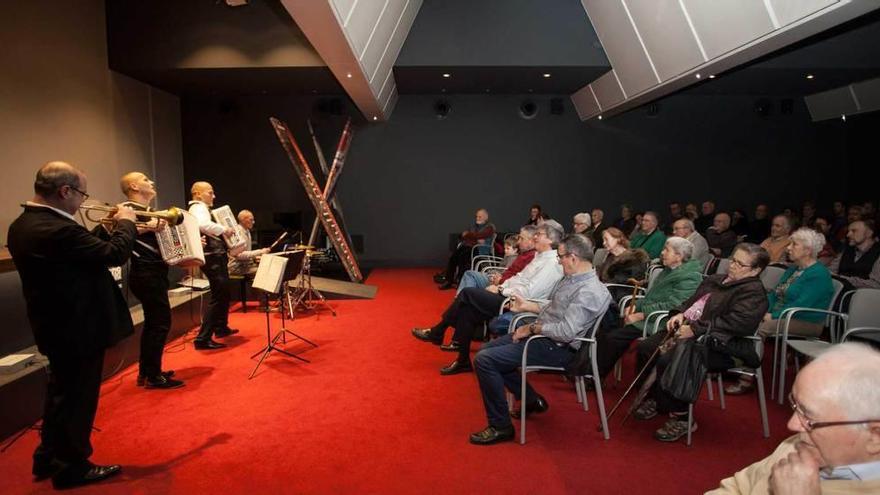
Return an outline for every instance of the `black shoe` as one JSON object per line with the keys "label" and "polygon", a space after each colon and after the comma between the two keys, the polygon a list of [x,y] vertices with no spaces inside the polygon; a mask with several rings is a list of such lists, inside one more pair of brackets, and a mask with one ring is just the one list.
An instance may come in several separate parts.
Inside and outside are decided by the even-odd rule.
{"label": "black shoe", "polygon": [[57,459],[53,458],[47,460],[45,459],[39,459],[35,457],[32,469],[32,473],[34,476],[36,481],[42,481],[55,475],[61,471],[66,467],[65,463]]}
{"label": "black shoe", "polygon": [[479,432],[470,435],[470,443],[478,445],[489,445],[505,441],[509,441],[515,439],[515,431],[512,425],[507,428],[498,428],[490,426]]}
{"label": "black shoe", "polygon": [[145,379],[144,386],[147,389],[171,389],[180,387],[184,385],[184,381],[169,378],[161,374],[154,377],[149,377]]}
{"label": "black shoe", "polygon": [[[138,373],[137,379],[137,383],[136,381],[137,386],[144,386],[146,380],[146,376]],[[174,376],[175,373],[172,369],[167,371],[160,371],[160,375],[166,378],[170,378]]]}
{"label": "black shoe", "polygon": [[219,338],[223,338],[239,333],[239,329],[226,328],[225,329],[217,330],[214,333],[215,336]]}
{"label": "black shoe", "polygon": [[420,340],[424,341],[429,342],[436,345],[441,345],[442,342],[434,338],[431,333],[433,331],[429,328],[413,328],[411,332],[414,337]]}
{"label": "black shoe", "polygon": [[434,283],[442,283],[446,282],[446,277],[444,273],[438,273],[433,276]]}
{"label": "black shoe", "polygon": [[[528,403],[525,405],[526,417],[527,417],[533,413],[543,413],[549,409],[549,404],[544,397],[538,395],[536,400],[534,402]],[[521,415],[521,409],[516,409],[510,412],[510,416],[516,419],[520,419]]]}
{"label": "black shoe", "polygon": [[449,282],[446,282],[437,288],[440,290],[450,290],[455,288],[457,287],[453,284]]}
{"label": "black shoe", "polygon": [[92,465],[87,471],[83,472],[80,470],[73,470],[69,468],[57,474],[52,479],[54,489],[65,489],[95,483],[111,477],[121,472],[121,465],[116,465],[102,466]]}
{"label": "black shoe", "polygon": [[440,349],[443,351],[452,352],[457,352],[460,350],[461,346],[456,342],[451,340],[450,344],[446,345],[440,345]]}
{"label": "black shoe", "polygon": [[227,344],[223,344],[210,339],[206,341],[193,341],[195,350],[211,350],[225,348]]}
{"label": "black shoe", "polygon": [[440,369],[440,374],[445,376],[468,372],[472,372],[473,370],[471,363],[468,361],[462,363],[456,360],[448,366]]}

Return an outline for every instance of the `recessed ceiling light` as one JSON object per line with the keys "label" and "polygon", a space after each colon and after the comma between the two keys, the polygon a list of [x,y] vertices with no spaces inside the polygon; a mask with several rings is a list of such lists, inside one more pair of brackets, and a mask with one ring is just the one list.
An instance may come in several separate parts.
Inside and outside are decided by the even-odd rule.
{"label": "recessed ceiling light", "polygon": [[696,74],[696,79],[701,79],[701,74],[699,73]]}
{"label": "recessed ceiling light", "polygon": [[716,77],[713,73],[712,75],[709,75],[710,80],[711,79],[714,79]]}
{"label": "recessed ceiling light", "polygon": [[443,78],[447,78],[451,77],[451,74],[449,73],[443,73],[442,76]]}
{"label": "recessed ceiling light", "polygon": [[445,93],[446,91],[445,87],[444,89],[443,87],[441,90],[442,93]]}
{"label": "recessed ceiling light", "polygon": [[373,121],[377,121],[378,119],[378,117],[377,116],[373,116],[372,119]]}
{"label": "recessed ceiling light", "polygon": [[842,121],[846,122],[846,115],[844,114],[842,115],[841,116]]}
{"label": "recessed ceiling light", "polygon": [[529,90],[528,88],[528,92],[531,93],[533,92],[533,89],[530,88]]}
{"label": "recessed ceiling light", "polygon": [[488,88],[484,90],[486,91],[484,92],[489,93],[490,91],[490,89]]}
{"label": "recessed ceiling light", "polygon": [[598,120],[602,120],[603,118],[602,114],[601,116],[600,114],[598,117]]}
{"label": "recessed ceiling light", "polygon": [[806,79],[810,80],[814,79],[814,75],[812,74],[808,74],[807,76],[806,74]]}
{"label": "recessed ceiling light", "polygon": [[551,74],[549,73],[544,73],[543,76],[545,78],[550,78],[551,76]]}
{"label": "recessed ceiling light", "polygon": [[346,76],[348,78],[352,78],[352,74],[351,73],[347,73]]}

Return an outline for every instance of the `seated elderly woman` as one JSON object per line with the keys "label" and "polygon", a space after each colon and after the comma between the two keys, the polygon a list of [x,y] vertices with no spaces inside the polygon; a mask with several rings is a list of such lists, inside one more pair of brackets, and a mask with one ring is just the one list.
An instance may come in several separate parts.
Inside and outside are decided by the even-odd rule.
{"label": "seated elderly woman", "polygon": [[[650,260],[646,252],[640,249],[636,250],[629,249],[629,241],[626,235],[619,229],[615,227],[608,227],[602,234],[604,247],[608,251],[604,261],[597,269],[600,279],[603,283],[628,284],[629,279],[643,280],[645,276],[647,265]],[[614,301],[618,301],[629,291],[618,289],[611,290]]]}
{"label": "seated elderly woman", "polygon": [[589,238],[591,227],[591,216],[589,213],[581,212],[574,215],[573,220],[573,233],[578,234],[584,235]]}
{"label": "seated elderly woman", "polygon": [[[665,332],[658,332],[638,344],[637,368],[642,370],[670,333],[678,341],[705,336],[713,344],[708,346],[707,359],[708,372],[719,372],[741,365],[757,367],[762,361],[755,351],[752,341],[746,337],[753,335],[768,307],[767,297],[759,275],[769,262],[768,252],[759,246],[742,242],[734,248],[728,273],[712,275],[704,280],[691,297],[670,313]],[[675,442],[688,433],[688,403],[677,399],[659,384],[663,381],[658,378],[634,414],[635,419],[650,420],[660,412],[669,413],[669,420],[653,434],[658,441]],[[656,377],[662,377],[675,352],[659,353],[656,362]],[[693,421],[691,431],[697,430],[697,422]]]}
{"label": "seated elderly woman", "polygon": [[661,252],[660,257],[664,270],[659,274],[644,298],[637,300],[627,308],[623,327],[604,332],[599,336],[597,356],[600,376],[604,378],[628,348],[632,341],[642,336],[647,315],[655,311],[667,311],[676,307],[692,295],[702,280],[702,266],[698,260],[691,259],[694,247],[689,240],[679,237],[670,237]]}
{"label": "seated elderly woman", "polygon": [[[785,309],[796,307],[802,307],[827,310],[834,292],[831,275],[827,267],[818,261],[817,257],[825,244],[825,236],[809,228],[801,228],[790,235],[790,242],[787,248],[788,257],[794,264],[787,269],[776,286],[768,295],[769,310],[764,316],[758,332],[764,337],[775,336],[780,316]],[[823,331],[825,315],[821,313],[799,312],[791,319],[788,329],[790,335],[809,337],[819,336]],[[735,395],[750,392],[754,387],[754,380],[750,377],[742,377],[739,382],[726,388],[727,393]]]}

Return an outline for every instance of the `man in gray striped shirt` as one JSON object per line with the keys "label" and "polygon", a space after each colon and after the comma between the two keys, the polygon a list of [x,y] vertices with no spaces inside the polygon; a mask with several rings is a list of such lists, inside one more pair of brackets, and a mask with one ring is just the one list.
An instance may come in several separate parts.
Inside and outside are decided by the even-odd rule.
{"label": "man in gray striped shirt", "polygon": [[526,400],[526,414],[546,411],[549,406],[544,398],[527,385],[526,397],[519,397],[521,390],[520,366],[526,341],[533,335],[543,335],[548,339],[536,339],[529,345],[528,364],[561,367],[566,366],[573,358],[581,343],[574,338],[584,336],[607,309],[611,301],[611,295],[600,281],[592,265],[593,249],[590,241],[580,234],[567,236],[558,247],[558,259],[565,275],[552,294],[549,303],[541,305],[517,297],[512,301],[511,311],[539,313],[536,322],[518,327],[513,333],[487,343],[475,357],[474,363],[489,424],[485,429],[470,436],[470,443],[486,445],[514,439],[515,434],[504,393],[505,386],[520,400]]}

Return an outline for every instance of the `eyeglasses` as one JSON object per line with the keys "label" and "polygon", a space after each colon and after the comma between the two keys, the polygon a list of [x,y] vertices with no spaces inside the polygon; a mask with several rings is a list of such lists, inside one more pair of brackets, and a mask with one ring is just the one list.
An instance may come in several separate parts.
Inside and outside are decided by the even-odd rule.
{"label": "eyeglasses", "polygon": [[733,257],[730,258],[731,265],[735,264],[743,268],[753,268],[751,264],[745,263],[742,262]]}
{"label": "eyeglasses", "polygon": [[789,392],[788,399],[792,410],[797,417],[801,424],[807,432],[811,432],[816,429],[827,427],[843,425],[852,425],[876,422],[880,422],[880,419],[857,420],[843,421],[817,422],[808,418],[794,398],[793,394]]}
{"label": "eyeglasses", "polygon": [[557,254],[557,259],[561,261],[564,258],[570,256],[574,256],[574,257],[578,256],[574,253],[566,253],[562,254]]}
{"label": "eyeglasses", "polygon": [[90,195],[86,193],[71,185],[68,185],[68,187],[83,196],[83,199],[86,200],[90,197]]}

